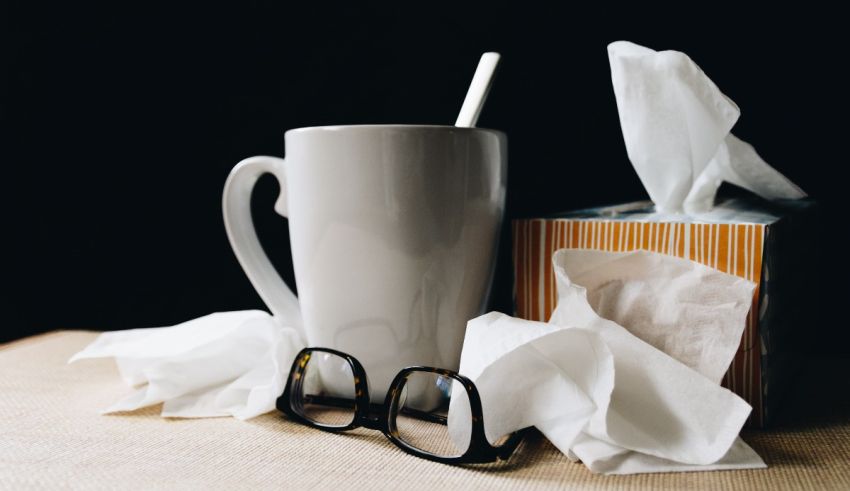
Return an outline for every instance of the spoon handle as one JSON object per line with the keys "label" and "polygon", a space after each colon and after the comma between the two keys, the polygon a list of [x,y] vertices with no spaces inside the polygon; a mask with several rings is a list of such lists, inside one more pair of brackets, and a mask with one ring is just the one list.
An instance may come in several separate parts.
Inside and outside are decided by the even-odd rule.
{"label": "spoon handle", "polygon": [[480,113],[486,100],[494,78],[493,76],[500,59],[499,53],[491,52],[487,52],[482,55],[465,98],[456,122],[454,126],[461,127],[475,127]]}

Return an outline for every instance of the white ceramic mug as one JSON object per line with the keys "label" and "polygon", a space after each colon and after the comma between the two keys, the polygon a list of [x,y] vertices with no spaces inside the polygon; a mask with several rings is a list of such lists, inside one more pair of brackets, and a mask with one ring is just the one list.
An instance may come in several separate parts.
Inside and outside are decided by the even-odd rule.
{"label": "white ceramic mug", "polygon": [[[492,130],[446,126],[358,125],[300,128],[285,132],[286,159],[262,156],[245,159],[232,170],[225,186],[223,201],[225,227],[235,254],[256,290],[275,316],[300,327],[308,345],[335,348],[357,357],[367,371],[373,400],[382,400],[393,376],[404,366],[421,365],[457,369],[467,321],[481,313],[486,306],[494,268],[506,194],[507,140],[503,133]],[[250,214],[250,196],[257,179],[266,172],[277,176],[281,191],[274,210],[289,219],[291,249],[300,299],[295,297],[272,266],[258,242]]]}

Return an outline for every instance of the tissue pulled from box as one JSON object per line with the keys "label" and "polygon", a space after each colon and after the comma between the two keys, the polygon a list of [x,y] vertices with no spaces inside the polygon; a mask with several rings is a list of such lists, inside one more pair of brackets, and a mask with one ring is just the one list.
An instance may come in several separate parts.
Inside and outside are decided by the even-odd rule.
{"label": "tissue pulled from box", "polygon": [[749,144],[737,138],[730,132],[740,115],[740,110],[686,54],[676,51],[657,51],[625,41],[610,43],[608,50],[612,81],[623,135],[628,155],[640,179],[659,212],[668,213],[704,213],[712,208],[716,192],[723,181],[742,187],[767,199],[797,199],[807,196],[801,189],[765,162]]}
{"label": "tissue pulled from box", "polygon": [[[561,452],[581,461],[594,472],[615,474],[765,467],[762,459],[737,436],[752,409],[746,402],[717,383],[736,351],[755,285],[751,282],[681,259],[643,251],[624,253],[562,249],[554,257],[559,303],[549,323],[522,320],[494,312],[469,321],[459,371],[473,380],[481,396],[485,434],[490,441],[525,427],[536,426]],[[451,401],[448,431],[457,442],[468,436],[466,407]],[[706,320],[708,310],[716,315],[716,323]],[[681,335],[692,328],[703,332]],[[648,336],[657,348],[639,337]],[[618,319],[604,319],[599,311]],[[623,326],[636,325],[635,333]]]}
{"label": "tissue pulled from box", "polygon": [[296,329],[283,325],[265,311],[238,311],[212,314],[169,327],[136,329],[103,333],[93,342],[70,359],[69,363],[84,359],[99,358],[114,358],[124,382],[138,389],[101,412],[106,413],[129,411],[162,403],[161,416],[186,418],[232,416],[243,420],[274,410],[276,400],[283,391],[291,363],[304,342]]}

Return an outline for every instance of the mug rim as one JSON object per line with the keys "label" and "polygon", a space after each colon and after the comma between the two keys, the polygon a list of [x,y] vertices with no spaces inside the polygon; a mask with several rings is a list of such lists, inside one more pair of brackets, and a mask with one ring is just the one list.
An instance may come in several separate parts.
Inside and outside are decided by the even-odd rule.
{"label": "mug rim", "polygon": [[321,131],[366,130],[398,129],[413,130],[453,130],[461,132],[482,132],[494,134],[502,138],[506,138],[506,133],[502,131],[488,128],[472,127],[461,127],[450,125],[418,124],[353,124],[351,125],[325,125],[294,128],[285,131],[284,136],[294,133]]}

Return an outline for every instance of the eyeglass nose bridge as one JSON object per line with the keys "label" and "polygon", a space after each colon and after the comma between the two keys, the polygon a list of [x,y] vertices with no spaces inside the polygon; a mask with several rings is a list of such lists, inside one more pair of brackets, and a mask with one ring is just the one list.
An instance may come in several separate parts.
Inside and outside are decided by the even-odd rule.
{"label": "eyeglass nose bridge", "polygon": [[388,430],[388,424],[387,426],[386,416],[380,415],[375,416],[371,415],[367,416],[360,421],[361,426],[366,427],[364,428],[385,432]]}

